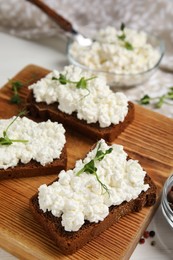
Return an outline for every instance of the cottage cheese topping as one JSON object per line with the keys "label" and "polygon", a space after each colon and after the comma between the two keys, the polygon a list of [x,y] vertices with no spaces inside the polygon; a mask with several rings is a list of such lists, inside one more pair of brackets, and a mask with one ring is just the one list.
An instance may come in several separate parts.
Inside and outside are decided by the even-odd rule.
{"label": "cottage cheese topping", "polygon": [[[53,161],[53,159],[56,159],[60,157],[62,149],[66,141],[64,136],[65,131],[62,125],[57,123],[54,123],[49,120],[47,122],[37,123],[25,117],[21,118],[19,117],[10,127],[8,130],[8,134],[9,138],[13,139],[17,139],[28,140],[28,143],[15,142],[8,146],[4,145],[0,145],[0,169],[5,169],[16,166],[20,161],[25,164],[29,163],[32,159],[38,162],[44,166],[44,165]],[[0,120],[0,136],[3,136],[3,132],[10,123],[15,118]]]}
{"label": "cottage cheese topping", "polygon": [[[52,78],[59,78],[59,71],[53,71],[44,78],[29,87],[31,89],[33,89],[34,96],[37,102],[45,101],[48,105],[58,101],[58,109],[68,114],[73,114],[71,113],[76,112],[79,119],[84,119],[88,123],[94,123],[99,122],[101,128],[107,127],[113,124],[117,124],[123,121],[125,117],[128,112],[128,101],[125,95],[120,92],[114,93],[106,83],[105,79],[100,77],[87,81],[87,89],[77,88],[75,84],[69,83],[65,85],[60,84],[59,80],[52,80]],[[77,82],[83,77],[86,79],[90,78],[93,76],[90,72],[83,71],[79,68],[71,65],[64,68],[63,75],[66,75],[66,78],[72,81]]]}
{"label": "cottage cheese topping", "polygon": [[[103,189],[93,174],[82,173],[81,175],[77,176],[77,172],[82,169],[85,164],[91,161],[95,156],[97,149],[97,147],[90,152],[88,154],[84,160],[77,160],[74,170],[61,171],[59,175],[59,180],[48,186],[45,184],[40,186],[39,191],[39,205],[43,212],[50,211],[56,217],[62,217],[62,225],[66,231],[78,231],[83,224],[85,220],[96,223],[103,220],[109,213],[109,207],[112,205],[118,205],[125,201],[137,198],[141,191],[145,191],[149,188],[149,184],[144,184],[144,177],[146,173],[137,161],[131,159],[127,161],[127,154],[123,151],[123,146],[114,144],[112,145],[113,151],[109,154],[105,155],[104,159],[95,163],[97,170],[97,174],[102,182],[106,185],[109,190],[109,194]],[[100,149],[105,152],[109,147],[104,140],[100,140],[101,144]]]}
{"label": "cottage cheese topping", "polygon": [[148,42],[147,34],[144,32],[138,32],[129,28],[125,28],[126,41],[127,41],[133,46],[133,50],[129,50],[124,47],[124,42],[116,37],[122,35],[122,31],[117,30],[113,27],[108,27],[99,31],[98,31],[95,38],[98,39],[89,47],[82,47],[76,42],[73,43],[70,49],[70,54],[80,63],[90,68],[91,69],[105,71],[109,72],[113,72],[117,74],[133,74],[142,72],[146,71],[154,66],[158,61],[160,56],[158,50],[153,48]]}

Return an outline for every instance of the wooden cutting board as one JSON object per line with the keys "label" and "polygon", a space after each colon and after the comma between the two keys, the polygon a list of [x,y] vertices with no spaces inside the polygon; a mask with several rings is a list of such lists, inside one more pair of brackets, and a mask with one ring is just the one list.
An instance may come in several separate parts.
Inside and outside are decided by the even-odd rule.
{"label": "wooden cutting board", "polygon": [[[158,204],[163,184],[173,169],[173,120],[162,115],[148,110],[135,104],[135,118],[133,122],[115,141],[115,143],[123,144],[126,150],[133,159],[138,159],[157,185],[158,189],[158,199],[156,205],[150,208],[144,208],[141,212],[131,214],[125,217],[97,238],[85,246],[76,253],[71,256],[64,256],[49,238],[40,225],[33,219],[28,206],[28,200],[37,190],[40,185],[44,183],[48,183],[56,178],[56,175],[44,177],[35,177],[1,181],[0,186],[0,200],[1,204],[0,217],[0,246],[21,259],[39,259],[43,260],[52,259],[104,259],[128,259],[136,246],[140,237],[152,218]],[[94,142],[87,138],[72,132],[68,132],[67,137],[68,167],[73,167],[75,160],[84,156]],[[22,98],[26,97],[28,85],[46,75],[50,71],[33,65],[30,65],[26,67],[14,77],[13,81],[19,80],[27,85],[21,89],[20,94]],[[12,96],[11,83],[9,83],[0,90],[0,118],[7,118],[17,114],[21,108],[19,106],[10,104],[9,99]],[[26,104],[23,102],[22,107]]]}

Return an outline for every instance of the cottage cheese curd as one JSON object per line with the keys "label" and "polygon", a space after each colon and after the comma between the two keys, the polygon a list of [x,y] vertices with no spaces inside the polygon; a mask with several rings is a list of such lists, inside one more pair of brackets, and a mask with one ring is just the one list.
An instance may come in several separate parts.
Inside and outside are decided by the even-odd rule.
{"label": "cottage cheese curd", "polygon": [[[10,139],[17,139],[28,140],[28,143],[15,142],[10,145],[0,145],[0,169],[5,169],[16,166],[20,162],[25,164],[29,163],[32,159],[38,162],[44,166],[44,165],[53,161],[53,159],[56,159],[60,157],[62,149],[66,141],[65,136],[65,131],[62,125],[57,123],[54,123],[49,120],[46,122],[37,123],[25,117],[21,118],[19,117],[10,127],[7,132]],[[13,118],[0,120],[0,136],[3,136],[3,132],[12,121],[14,117]]]}
{"label": "cottage cheese curd", "polygon": [[[109,193],[104,191],[94,174],[81,173],[81,175],[77,176],[78,171],[82,169],[86,163],[90,162],[96,155],[98,144],[97,144],[96,148],[89,152],[85,159],[77,161],[74,169],[66,172],[64,170],[59,173],[59,180],[48,186],[44,184],[39,187],[39,205],[43,212],[50,211],[56,217],[62,217],[62,225],[66,231],[75,231],[79,230],[86,220],[96,223],[103,220],[109,213],[109,207],[112,205],[118,205],[125,201],[129,201],[137,198],[141,191],[145,191],[149,188],[149,184],[144,184],[144,178],[146,173],[137,161],[131,159],[127,161],[127,154],[123,151],[123,146],[114,144],[111,146],[113,149],[110,154],[106,154],[103,160],[94,162],[97,169],[97,174],[101,181],[107,186]],[[105,142],[106,141],[100,139],[101,145],[100,149],[104,152],[110,148]]]}
{"label": "cottage cheese curd", "polygon": [[[49,74],[44,78],[29,87],[31,89],[33,89],[34,96],[37,102],[46,102],[47,104],[51,104],[58,101],[58,109],[68,114],[73,114],[71,113],[76,112],[77,118],[83,119],[88,123],[94,123],[98,122],[101,128],[110,126],[112,124],[117,124],[123,121],[128,112],[128,102],[127,98],[123,93],[119,92],[114,93],[106,83],[106,79],[98,76],[91,80],[87,81],[87,89],[77,88],[75,84],[71,83],[64,84],[60,84],[59,80],[51,79],[54,78],[59,78],[60,74],[59,72],[55,70]],[[82,70],[81,68],[70,65],[71,66],[66,66],[62,72],[63,75],[66,75],[66,78],[72,81],[77,82],[83,77],[86,79],[91,78],[93,75],[90,73]]]}
{"label": "cottage cheese curd", "polygon": [[152,47],[148,42],[147,34],[144,32],[140,32],[127,28],[126,27],[124,31],[126,36],[125,40],[133,46],[133,50],[129,50],[124,46],[124,42],[117,37],[123,34],[121,30],[117,30],[113,27],[109,26],[97,32],[95,36],[96,39],[91,46],[87,47],[83,47],[78,44],[80,43],[74,42],[71,46],[69,52],[72,57],[79,63],[84,65],[90,69],[102,71],[111,72],[118,74],[134,74],[147,71],[155,65],[159,61],[160,55],[158,50]]}

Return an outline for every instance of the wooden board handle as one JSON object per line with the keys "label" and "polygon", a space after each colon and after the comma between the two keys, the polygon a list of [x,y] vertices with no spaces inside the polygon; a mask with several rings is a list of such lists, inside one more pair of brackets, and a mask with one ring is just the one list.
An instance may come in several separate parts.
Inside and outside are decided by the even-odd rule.
{"label": "wooden board handle", "polygon": [[64,18],[52,9],[46,4],[42,1],[38,0],[25,0],[31,2],[33,4],[38,7],[51,18],[64,30],[68,32],[73,32],[74,30],[71,23]]}

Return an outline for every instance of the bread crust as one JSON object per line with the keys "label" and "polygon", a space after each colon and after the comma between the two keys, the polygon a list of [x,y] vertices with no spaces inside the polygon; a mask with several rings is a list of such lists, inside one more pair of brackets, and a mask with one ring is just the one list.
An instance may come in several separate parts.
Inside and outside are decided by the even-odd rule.
{"label": "bread crust", "polygon": [[24,164],[20,162],[19,163],[17,166],[8,168],[6,170],[2,169],[0,171],[0,180],[5,179],[11,178],[30,177],[36,176],[49,175],[57,173],[64,169],[65,170],[66,170],[67,164],[67,154],[66,143],[63,148],[61,153],[60,158],[52,160],[54,161],[50,163],[43,166],[38,162],[34,161],[36,160],[31,160],[29,163],[25,164]]}
{"label": "bread crust", "polygon": [[27,108],[32,116],[36,118],[39,118],[43,120],[51,119],[53,121],[57,121],[62,124],[66,127],[72,128],[77,131],[95,140],[105,139],[106,141],[111,142],[133,121],[134,117],[134,105],[132,102],[128,102],[128,113],[125,118],[124,121],[116,125],[112,125],[108,127],[103,128],[99,127],[99,123],[95,123],[87,124],[86,121],[78,119],[75,112],[71,115],[69,115],[63,112],[58,109],[58,103],[55,103],[48,105],[44,102],[36,102],[34,97],[33,95],[33,91],[31,90],[28,96],[26,101],[27,105]]}
{"label": "bread crust", "polygon": [[89,221],[85,221],[84,225],[76,232],[66,232],[61,224],[61,218],[54,217],[50,211],[45,213],[39,208],[38,199],[38,192],[31,198],[29,202],[29,206],[35,219],[41,224],[49,236],[53,239],[55,243],[65,255],[72,254],[84,246],[84,245],[92,240],[114,224],[119,221],[119,219],[130,213],[139,211],[145,206],[152,206],[156,201],[156,187],[149,176],[147,174],[145,177],[145,183],[150,185],[150,188],[146,192],[142,191],[138,197],[139,198],[133,199],[129,202],[124,202],[117,206],[111,206],[109,209],[109,214],[104,220],[97,223],[90,223]]}

